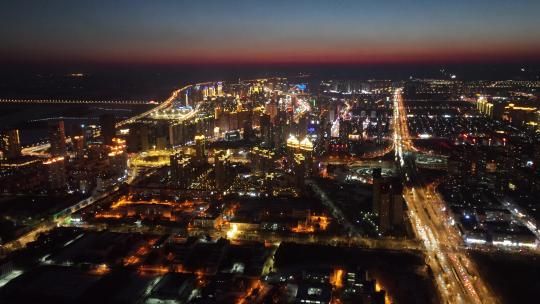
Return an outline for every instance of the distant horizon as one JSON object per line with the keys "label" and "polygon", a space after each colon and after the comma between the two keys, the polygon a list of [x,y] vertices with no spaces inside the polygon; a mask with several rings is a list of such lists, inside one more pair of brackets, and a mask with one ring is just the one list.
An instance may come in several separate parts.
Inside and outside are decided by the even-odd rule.
{"label": "distant horizon", "polygon": [[181,81],[205,81],[234,80],[239,78],[290,77],[306,74],[318,78],[382,79],[404,80],[412,78],[448,78],[452,75],[456,75],[456,80],[492,80],[517,79],[540,80],[540,62],[521,63],[515,62],[478,63],[395,63],[361,64],[357,63],[293,64],[280,63],[270,64],[257,63],[243,64],[228,63],[214,64],[149,64],[105,63],[31,63],[27,62],[19,64],[15,63],[4,65],[0,73],[0,78],[5,82],[10,82],[19,77],[31,77],[42,74],[49,74],[57,76],[79,73],[94,77],[113,79],[117,77],[158,79],[163,78]]}
{"label": "distant horizon", "polygon": [[89,2],[61,1],[46,2],[29,0],[25,1],[3,1],[0,5],[0,33],[3,42],[0,48],[0,63],[5,64],[129,64],[195,65],[226,64],[244,65],[249,64],[305,65],[322,64],[437,64],[511,63],[540,62],[540,39],[537,14],[540,9],[540,2],[532,0],[424,1],[389,0],[381,3],[345,0],[333,3],[315,0],[283,1],[206,1],[199,3],[192,1],[93,1]]}
{"label": "distant horizon", "polygon": [[304,57],[294,54],[287,56],[256,55],[237,58],[218,56],[204,56],[169,58],[165,57],[135,58],[129,58],[129,52],[125,51],[126,57],[119,53],[116,57],[104,58],[99,57],[69,56],[65,57],[61,55],[42,58],[30,55],[26,57],[22,54],[15,54],[3,53],[0,49],[0,63],[7,66],[45,66],[49,65],[74,66],[96,65],[101,66],[212,66],[293,66],[299,67],[308,66],[386,66],[419,65],[423,66],[434,65],[508,65],[516,64],[529,65],[540,65],[540,48],[538,51],[516,52],[493,52],[485,53],[481,52],[439,53],[430,53],[426,51],[419,50],[419,54],[403,54],[399,55],[387,54],[374,54],[335,56],[331,53],[308,56]]}

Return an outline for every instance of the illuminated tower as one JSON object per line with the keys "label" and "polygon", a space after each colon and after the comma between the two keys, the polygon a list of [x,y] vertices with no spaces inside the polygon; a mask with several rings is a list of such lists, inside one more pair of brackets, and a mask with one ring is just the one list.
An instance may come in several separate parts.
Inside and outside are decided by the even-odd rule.
{"label": "illuminated tower", "polygon": [[77,136],[75,136],[72,138],[73,146],[74,149],[77,157],[79,157],[83,156],[84,152],[85,142],[85,137],[81,135]]}
{"label": "illuminated tower", "polygon": [[306,170],[306,160],[304,155],[300,154],[294,154],[293,158],[294,172],[294,184],[297,189],[301,191],[304,189]]}
{"label": "illuminated tower", "polygon": [[64,122],[60,120],[61,121],[53,121],[49,122],[48,127],[48,135],[50,143],[50,152],[53,157],[60,156],[65,156],[67,152],[66,147],[66,140],[65,133]]}
{"label": "illuminated tower", "polygon": [[223,87],[221,82],[220,81],[217,85],[217,94],[218,96],[222,96],[223,95],[223,91],[222,89]]}
{"label": "illuminated tower", "polygon": [[391,213],[392,207],[392,196],[390,183],[384,182],[380,185],[379,203],[378,201],[379,207],[379,232],[384,233],[388,232],[391,228],[392,222],[392,217]]}
{"label": "illuminated tower", "polygon": [[227,184],[228,184],[227,175],[227,167],[228,159],[229,155],[224,151],[216,151],[214,155],[215,177],[215,183],[216,189],[217,189],[221,191],[225,189]]}
{"label": "illuminated tower", "polygon": [[380,208],[380,204],[381,188],[383,180],[382,179],[382,172],[381,168],[374,168],[373,171],[372,175],[373,185],[373,213],[378,214],[379,214]]}
{"label": "illuminated tower", "polygon": [[0,149],[3,153],[5,158],[9,159],[18,158],[21,154],[21,148],[19,134],[19,130],[13,129],[15,130],[10,130],[0,133]]}
{"label": "illuminated tower", "polygon": [[399,177],[394,177],[392,180],[392,194],[391,219],[391,223],[394,228],[403,226],[404,221],[404,213],[403,186]]}
{"label": "illuminated tower", "polygon": [[206,161],[205,141],[205,136],[203,135],[199,135],[195,136],[195,143],[196,157],[197,161],[204,162]]}
{"label": "illuminated tower", "polygon": [[116,136],[115,120],[115,116],[111,114],[105,114],[100,116],[99,121],[100,119],[101,135],[103,143],[107,145],[111,145],[114,137]]}
{"label": "illuminated tower", "polygon": [[53,191],[58,190],[65,189],[67,186],[67,181],[65,163],[63,156],[59,156],[50,159],[44,162],[47,174],[48,184],[48,189]]}
{"label": "illuminated tower", "polygon": [[271,119],[270,115],[266,114],[262,114],[260,118],[260,129],[262,145],[268,147],[269,147],[273,146],[272,137],[271,123]]}
{"label": "illuminated tower", "polygon": [[186,187],[190,182],[190,171],[194,170],[191,164],[190,158],[187,156],[180,153],[170,155],[170,180],[172,184],[181,187]]}

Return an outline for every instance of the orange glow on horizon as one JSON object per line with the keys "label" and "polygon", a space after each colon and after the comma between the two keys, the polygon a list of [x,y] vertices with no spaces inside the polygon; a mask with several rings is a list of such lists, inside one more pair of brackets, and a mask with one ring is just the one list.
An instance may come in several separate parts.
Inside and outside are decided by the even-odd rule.
{"label": "orange glow on horizon", "polygon": [[[419,64],[442,63],[475,63],[529,61],[540,62],[540,53],[537,45],[530,45],[492,44],[479,46],[471,42],[455,46],[451,45],[421,45],[407,46],[386,45],[369,48],[352,46],[346,47],[330,47],[308,48],[293,47],[285,50],[263,49],[200,50],[196,51],[168,50],[158,51],[134,50],[129,54],[111,51],[107,52],[99,50],[91,54],[72,53],[68,54],[47,53],[40,58],[33,56],[35,62],[55,62],[59,63],[80,62],[109,64],[202,65],[222,64],[227,65],[263,65],[268,64],[277,65],[284,64],[289,65],[294,64],[298,65],[355,64],[361,65],[378,64]],[[13,62],[17,61],[21,54],[6,54],[5,58]]]}

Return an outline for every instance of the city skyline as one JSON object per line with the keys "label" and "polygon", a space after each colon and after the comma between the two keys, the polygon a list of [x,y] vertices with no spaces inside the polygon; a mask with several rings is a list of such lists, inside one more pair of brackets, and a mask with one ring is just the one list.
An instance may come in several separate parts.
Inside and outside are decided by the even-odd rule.
{"label": "city skyline", "polygon": [[539,0],[411,0],[185,1],[159,0],[65,1],[10,0],[0,3],[0,303],[75,303],[304,304],[495,304],[536,303],[540,297],[540,38]]}

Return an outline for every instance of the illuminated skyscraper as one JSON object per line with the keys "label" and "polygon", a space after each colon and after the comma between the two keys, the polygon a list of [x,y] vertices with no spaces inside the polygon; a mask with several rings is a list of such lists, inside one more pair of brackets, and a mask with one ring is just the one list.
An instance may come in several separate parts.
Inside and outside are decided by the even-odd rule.
{"label": "illuminated skyscraper", "polygon": [[18,158],[21,154],[21,148],[19,134],[19,130],[13,129],[15,130],[10,130],[0,133],[0,149],[2,152],[4,158],[9,159]]}
{"label": "illuminated skyscraper", "polygon": [[382,172],[381,168],[374,168],[373,171],[372,175],[373,185],[373,213],[378,214],[379,214],[380,208],[380,199],[382,183],[383,182],[382,177]]}
{"label": "illuminated skyscraper", "polygon": [[228,184],[227,175],[227,167],[228,159],[229,155],[224,151],[216,151],[214,155],[215,177],[215,183],[216,189],[217,189],[221,191],[225,189],[227,184]]}
{"label": "illuminated skyscraper", "polygon": [[382,233],[386,233],[391,230],[402,227],[404,219],[403,196],[402,198],[403,188],[401,181],[398,177],[388,178],[383,178],[381,172],[381,168],[375,168],[373,171],[373,212],[379,216],[379,231]]}
{"label": "illuminated skyscraper", "polygon": [[273,145],[272,138],[271,119],[270,115],[266,114],[262,114],[260,118],[260,130],[262,145],[267,147],[271,147]]}
{"label": "illuminated skyscraper", "polygon": [[206,150],[206,139],[204,135],[199,135],[195,136],[195,152],[197,161],[201,162],[205,162],[207,161]]}
{"label": "illuminated skyscraper", "polygon": [[80,157],[83,156],[84,152],[85,142],[85,138],[86,137],[78,135],[80,136],[74,136],[72,139],[73,145],[74,151],[75,149],[76,156]]}
{"label": "illuminated skyscraper", "polygon": [[193,173],[195,169],[191,161],[190,157],[181,153],[179,153],[170,155],[170,180],[173,185],[183,188],[188,186],[191,182],[192,173]]}
{"label": "illuminated skyscraper", "polygon": [[112,144],[112,140],[116,135],[115,120],[115,116],[110,114],[105,114],[100,116],[101,136],[103,143],[107,145],[111,145]]}
{"label": "illuminated skyscraper", "polygon": [[128,152],[135,153],[133,152],[149,151],[149,129],[147,124],[141,123],[137,123],[130,126],[130,130],[127,142]]}
{"label": "illuminated skyscraper", "polygon": [[47,174],[48,185],[48,189],[54,191],[64,189],[67,187],[67,182],[65,162],[63,156],[59,156],[50,159],[44,162]]}
{"label": "illuminated skyscraper", "polygon": [[403,186],[401,182],[400,178],[394,177],[392,180],[391,188],[392,202],[390,213],[391,213],[391,224],[394,228],[403,226],[404,220],[404,209],[403,190]]}
{"label": "illuminated skyscraper", "polygon": [[64,122],[60,120],[61,121],[53,121],[49,122],[48,127],[48,135],[50,143],[50,150],[51,156],[55,157],[60,156],[65,156],[67,152],[66,147],[66,140],[65,133]]}
{"label": "illuminated skyscraper", "polygon": [[300,154],[294,154],[293,158],[294,172],[294,184],[297,189],[301,191],[304,189],[305,182],[306,168],[306,160],[304,155]]}

